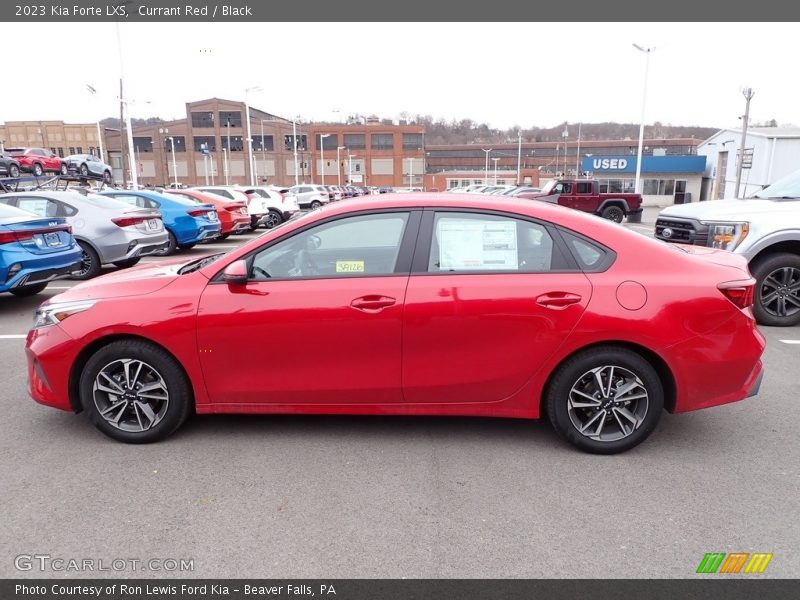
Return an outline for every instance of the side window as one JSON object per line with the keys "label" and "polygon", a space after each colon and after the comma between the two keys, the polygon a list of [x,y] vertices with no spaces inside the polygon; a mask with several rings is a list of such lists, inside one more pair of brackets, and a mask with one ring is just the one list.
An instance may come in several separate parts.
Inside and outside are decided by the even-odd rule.
{"label": "side window", "polygon": [[577,184],[577,194],[591,194],[592,190],[592,186],[590,182],[581,182]]}
{"label": "side window", "polygon": [[572,184],[570,183],[564,183],[563,185],[563,189],[562,193],[567,194],[571,194],[572,192]]}
{"label": "side window", "polygon": [[32,197],[20,197],[18,201],[18,208],[32,212],[42,217],[54,217],[58,216],[58,205],[54,202],[46,198]]}
{"label": "side window", "polygon": [[553,241],[545,227],[537,223],[502,216],[467,213],[436,213],[428,267],[428,272],[491,272],[495,271],[546,272],[553,268]]}
{"label": "side window", "polygon": [[379,214],[349,217],[319,225],[294,235],[256,254],[252,259],[249,277],[253,280],[281,279],[302,277],[331,278],[357,275],[364,276],[391,275],[394,271],[409,213],[384,213]]}
{"label": "side window", "polygon": [[70,217],[76,215],[79,211],[73,207],[62,202],[54,202],[57,206],[57,211],[56,216],[65,217]]}
{"label": "side window", "polygon": [[584,238],[562,230],[561,233],[570,251],[573,255],[581,269],[585,271],[600,271],[604,270],[612,263],[615,256],[613,252]]}
{"label": "side window", "polygon": [[132,195],[121,194],[112,196],[116,199],[128,203],[128,204],[142,208],[149,207],[147,201],[143,197]]}

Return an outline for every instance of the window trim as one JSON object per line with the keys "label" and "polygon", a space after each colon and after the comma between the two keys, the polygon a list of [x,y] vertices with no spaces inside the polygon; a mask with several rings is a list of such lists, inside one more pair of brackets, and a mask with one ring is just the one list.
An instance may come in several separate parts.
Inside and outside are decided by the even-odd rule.
{"label": "window trim", "polygon": [[[399,213],[408,214],[408,216],[398,252],[395,267],[393,273],[377,274],[369,274],[349,273],[334,277],[326,276],[313,276],[273,278],[266,280],[252,280],[248,278],[247,285],[254,283],[260,284],[274,282],[320,280],[331,280],[406,276],[410,275],[414,252],[419,230],[419,226],[422,216],[422,209],[417,207],[395,207],[393,208],[365,210],[335,215],[325,219],[316,220],[264,244],[233,261],[245,260],[249,273],[255,255],[293,237],[318,226],[353,217]],[[210,284],[218,284],[227,285],[223,278],[223,271],[232,263],[228,263],[211,277]]]}
{"label": "window trim", "polygon": [[[484,275],[539,275],[583,272],[561,235],[557,233],[557,228],[554,224],[525,215],[498,210],[455,207],[426,207],[418,236],[418,240],[412,266],[411,275],[416,276]],[[469,213],[507,218],[530,222],[543,227],[550,236],[553,243],[553,258],[552,263],[557,263],[560,267],[544,271],[494,270],[428,271],[428,264],[433,238],[433,230],[436,213]]]}
{"label": "window trim", "polygon": [[[592,238],[575,231],[559,225],[555,227],[559,238],[562,242],[565,249],[576,263],[577,267],[581,272],[588,273],[599,273],[607,271],[615,262],[617,258],[617,254],[614,250]],[[604,256],[597,264],[590,267],[585,267],[579,256],[576,256],[577,252],[568,242],[565,236],[571,236],[599,248],[604,251]]]}

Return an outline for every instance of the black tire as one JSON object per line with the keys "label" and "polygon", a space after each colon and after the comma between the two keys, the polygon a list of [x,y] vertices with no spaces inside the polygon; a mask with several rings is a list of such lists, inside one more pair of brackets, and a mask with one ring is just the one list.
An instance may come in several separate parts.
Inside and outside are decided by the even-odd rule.
{"label": "black tire", "polygon": [[41,177],[42,176],[44,172],[41,164],[37,163],[34,163],[32,171],[33,175],[37,177]]}
{"label": "black tire", "polygon": [[194,248],[196,245],[196,243],[193,243],[189,244],[179,245],[178,247],[183,250],[188,250]]}
{"label": "black tire", "polygon": [[15,288],[9,290],[11,294],[20,297],[26,297],[34,295],[39,293],[47,287],[47,282],[35,284],[22,286]]}
{"label": "black tire", "polygon": [[322,206],[322,204],[320,201],[316,200],[315,200],[311,202],[310,207],[313,211],[314,210]]}
{"label": "black tire", "polygon": [[166,248],[158,252],[154,253],[154,255],[159,256],[167,256],[171,255],[175,253],[177,249],[177,241],[174,235],[171,231],[168,231],[168,244]]}
{"label": "black tire", "polygon": [[9,176],[14,178],[19,177],[20,173],[19,167],[15,164],[11,164],[8,169],[8,172]]}
{"label": "black tire", "polygon": [[[640,355],[628,349],[607,346],[592,348],[575,355],[560,365],[552,378],[545,394],[545,403],[548,416],[555,430],[572,445],[585,452],[600,454],[613,454],[629,450],[646,439],[659,421],[664,405],[663,385],[657,373],[650,363]],[[605,373],[615,380],[621,375],[625,383],[617,383],[617,388],[607,387],[612,392],[608,396],[596,399],[591,386],[595,381],[592,369],[601,369],[601,382]],[[613,393],[631,381],[639,383],[632,390],[615,399]],[[639,395],[642,388],[646,393],[646,397],[626,401],[624,397]],[[587,396],[574,394],[573,389],[582,389],[591,394]],[[578,428],[580,424],[585,425],[586,433],[582,433]],[[635,419],[630,420],[624,416],[624,411]],[[586,407],[574,406],[582,400]],[[626,431],[623,427],[626,423],[632,431]],[[592,433],[599,434],[599,439],[593,439]]]}
{"label": "black tire", "polygon": [[82,177],[85,177],[89,175],[89,172],[88,167],[86,164],[82,164],[79,169],[79,172]]}
{"label": "black tire", "polygon": [[129,268],[136,265],[140,260],[141,256],[132,258],[120,261],[117,261],[113,263],[116,267],[121,268]]}
{"label": "black tire", "polygon": [[276,210],[270,209],[265,219],[264,224],[265,229],[271,229],[280,225],[283,221],[283,216],[280,212]]}
{"label": "black tire", "polygon": [[777,253],[768,256],[758,261],[751,267],[751,271],[756,280],[753,309],[756,319],[759,324],[771,326],[792,326],[800,323],[800,255],[789,253]]}
{"label": "black tire", "polygon": [[66,164],[62,162],[59,169],[59,173],[63,176],[66,176],[70,173]]}
{"label": "black tire", "polygon": [[601,212],[600,215],[603,218],[613,221],[617,223],[622,223],[625,216],[625,212],[624,209],[617,205],[606,206]]}
{"label": "black tire", "polygon": [[[79,393],[81,405],[97,429],[115,440],[127,443],[152,443],[166,438],[184,423],[192,410],[193,398],[191,386],[179,363],[165,350],[146,341],[129,339],[115,341],[101,348],[90,357],[80,374]],[[167,403],[159,403],[163,407],[163,414],[157,413],[157,423],[142,431],[123,430],[119,427],[135,426],[137,422],[141,424],[144,413],[137,414],[132,400],[126,402],[122,408],[122,416],[117,427],[103,417],[98,406],[123,400],[122,394],[115,396],[94,389],[95,381],[101,371],[114,372],[117,361],[125,360],[143,361],[159,375],[165,386]],[[145,369],[144,375],[151,374]],[[148,406],[153,410],[154,403]]]}
{"label": "black tire", "polygon": [[103,182],[107,185],[111,185],[112,183],[112,177],[111,173],[107,170],[103,172]]}
{"label": "black tire", "polygon": [[101,270],[101,265],[99,257],[96,251],[87,242],[78,240],[78,243],[83,252],[82,259],[82,270],[72,272],[71,279],[82,280],[91,279],[99,274]]}
{"label": "black tire", "polygon": [[231,233],[225,233],[227,234],[222,234],[215,240],[219,241],[228,239],[230,237]]}

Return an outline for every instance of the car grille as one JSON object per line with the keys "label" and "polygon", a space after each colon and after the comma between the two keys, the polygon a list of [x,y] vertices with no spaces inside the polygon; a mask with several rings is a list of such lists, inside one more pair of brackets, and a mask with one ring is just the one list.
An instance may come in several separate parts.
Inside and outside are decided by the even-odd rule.
{"label": "car grille", "polygon": [[707,245],[708,235],[708,227],[697,221],[687,219],[659,218],[656,222],[655,234],[658,239],[669,242],[696,245]]}

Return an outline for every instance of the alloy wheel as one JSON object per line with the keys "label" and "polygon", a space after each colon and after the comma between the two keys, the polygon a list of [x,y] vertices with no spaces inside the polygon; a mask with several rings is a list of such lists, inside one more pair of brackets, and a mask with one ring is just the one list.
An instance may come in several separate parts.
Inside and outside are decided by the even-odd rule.
{"label": "alloy wheel", "polygon": [[766,312],[777,317],[792,317],[800,312],[800,269],[793,267],[781,267],[769,273],[765,278],[759,290],[761,304]]}
{"label": "alloy wheel", "polygon": [[122,358],[109,363],[101,369],[94,380],[93,389],[93,400],[99,414],[108,424],[119,430],[133,433],[148,431],[159,423],[166,415],[169,405],[169,392],[165,381],[161,374],[151,365],[138,359]]}
{"label": "alloy wheel", "polygon": [[595,441],[612,442],[626,438],[639,428],[644,421],[649,407],[649,394],[642,380],[633,372],[623,367],[612,365],[605,365],[587,371],[572,385],[568,397],[568,413],[571,423],[580,434]]}

